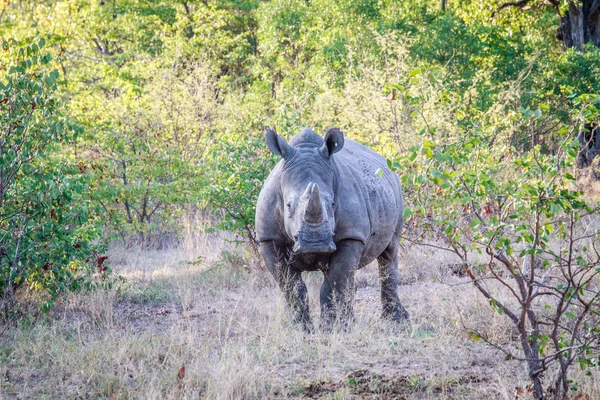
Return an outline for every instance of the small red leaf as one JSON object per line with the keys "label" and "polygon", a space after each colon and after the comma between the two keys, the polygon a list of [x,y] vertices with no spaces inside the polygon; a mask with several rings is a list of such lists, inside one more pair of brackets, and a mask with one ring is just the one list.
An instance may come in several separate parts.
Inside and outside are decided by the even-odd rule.
{"label": "small red leaf", "polygon": [[180,380],[184,379],[185,375],[185,366],[186,365],[182,364],[178,372],[177,377]]}
{"label": "small red leaf", "polygon": [[99,272],[101,272],[101,273],[107,270],[107,269],[108,268],[103,265],[104,263],[108,258],[108,256],[97,256],[96,260],[96,264]]}

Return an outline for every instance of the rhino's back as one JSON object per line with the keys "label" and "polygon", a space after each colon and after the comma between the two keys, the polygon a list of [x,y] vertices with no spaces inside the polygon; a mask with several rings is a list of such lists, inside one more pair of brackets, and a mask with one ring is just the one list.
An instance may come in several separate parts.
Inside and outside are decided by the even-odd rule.
{"label": "rhino's back", "polygon": [[381,254],[389,244],[393,237],[394,233],[400,230],[402,222],[403,205],[401,187],[400,182],[396,174],[389,170],[385,158],[366,147],[350,139],[346,139],[342,150],[334,156],[339,172],[338,193],[339,199],[336,214],[336,241],[350,238],[364,241],[365,248],[361,262],[361,266],[365,265]]}

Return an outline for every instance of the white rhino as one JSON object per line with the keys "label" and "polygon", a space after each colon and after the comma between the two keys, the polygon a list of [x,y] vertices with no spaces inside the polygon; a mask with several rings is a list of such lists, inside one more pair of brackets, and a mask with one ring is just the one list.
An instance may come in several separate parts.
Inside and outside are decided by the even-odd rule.
{"label": "white rhino", "polygon": [[329,330],[336,321],[346,325],[352,315],[355,271],[377,258],[380,272],[383,317],[400,322],[408,319],[408,314],[400,302],[397,294],[398,282],[398,244],[403,222],[403,203],[401,185],[397,175],[388,169],[385,159],[365,146],[344,137],[339,128],[331,128],[323,138],[310,129],[304,128],[287,143],[274,129],[266,127],[266,139],[269,149],[282,157],[268,177],[261,191],[256,208],[256,232],[264,262],[283,291],[294,314],[294,320],[310,330],[312,326],[309,311],[307,290],[301,276],[302,271],[323,271],[324,279],[320,293],[322,326]]}

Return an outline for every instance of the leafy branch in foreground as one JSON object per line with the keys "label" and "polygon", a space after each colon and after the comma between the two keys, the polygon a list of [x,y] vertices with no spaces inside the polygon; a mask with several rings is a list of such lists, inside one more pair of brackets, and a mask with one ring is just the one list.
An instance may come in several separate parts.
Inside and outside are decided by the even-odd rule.
{"label": "leafy branch in foreground", "polygon": [[[554,154],[543,154],[538,145],[519,157],[509,146],[493,145],[491,134],[476,126],[459,139],[437,136],[430,132],[421,145],[411,148],[412,154],[402,166],[404,185],[412,205],[405,213],[411,226],[421,234],[415,241],[452,252],[459,258],[466,274],[495,311],[506,316],[514,325],[519,336],[520,348],[496,343],[483,330],[469,329],[473,339],[487,342],[506,354],[507,358],[526,362],[535,397],[539,400],[551,394],[557,399],[563,398],[578,386],[569,379],[569,368],[576,363],[590,375],[590,366],[598,365],[600,301],[600,204],[594,205],[577,188],[576,178],[571,175],[579,146],[572,132],[563,132],[565,138]],[[544,389],[543,382],[552,379],[552,387]]]}
{"label": "leafy branch in foreground", "polygon": [[20,45],[13,41],[4,41],[1,61],[6,71],[0,79],[0,299],[2,306],[0,313],[6,317],[17,311],[19,291],[25,289],[27,293],[38,293],[42,310],[51,307],[53,299],[61,292],[79,288],[93,265],[88,261],[93,251],[89,243],[97,237],[99,232],[90,215],[94,211],[89,208],[84,196],[87,180],[81,169],[60,155],[62,145],[73,140],[79,132],[78,127],[70,123],[61,113],[60,102],[56,95],[58,71],[47,69],[51,57],[40,52],[45,43],[45,37],[26,45]]}

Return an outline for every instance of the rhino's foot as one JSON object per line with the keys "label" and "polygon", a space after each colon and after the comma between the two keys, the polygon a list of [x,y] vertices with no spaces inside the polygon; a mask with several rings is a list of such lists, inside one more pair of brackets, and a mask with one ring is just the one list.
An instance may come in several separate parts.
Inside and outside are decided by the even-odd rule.
{"label": "rhino's foot", "polygon": [[310,334],[312,334],[314,330],[314,327],[311,320],[302,322],[302,329],[305,333]]}
{"label": "rhino's foot", "polygon": [[354,319],[354,314],[346,312],[344,316],[336,315],[322,315],[320,326],[321,331],[325,333],[342,332],[348,332],[353,325]]}
{"label": "rhino's foot", "polygon": [[293,314],[292,320],[293,324],[302,328],[302,330],[306,332],[307,333],[312,333],[314,329],[314,327],[311,319],[310,316],[304,315],[298,313],[294,315]]}
{"label": "rhino's foot", "polygon": [[409,314],[404,307],[398,304],[393,309],[389,310],[384,310],[382,317],[384,320],[388,320],[393,321],[397,323],[404,324],[410,324],[410,318]]}

